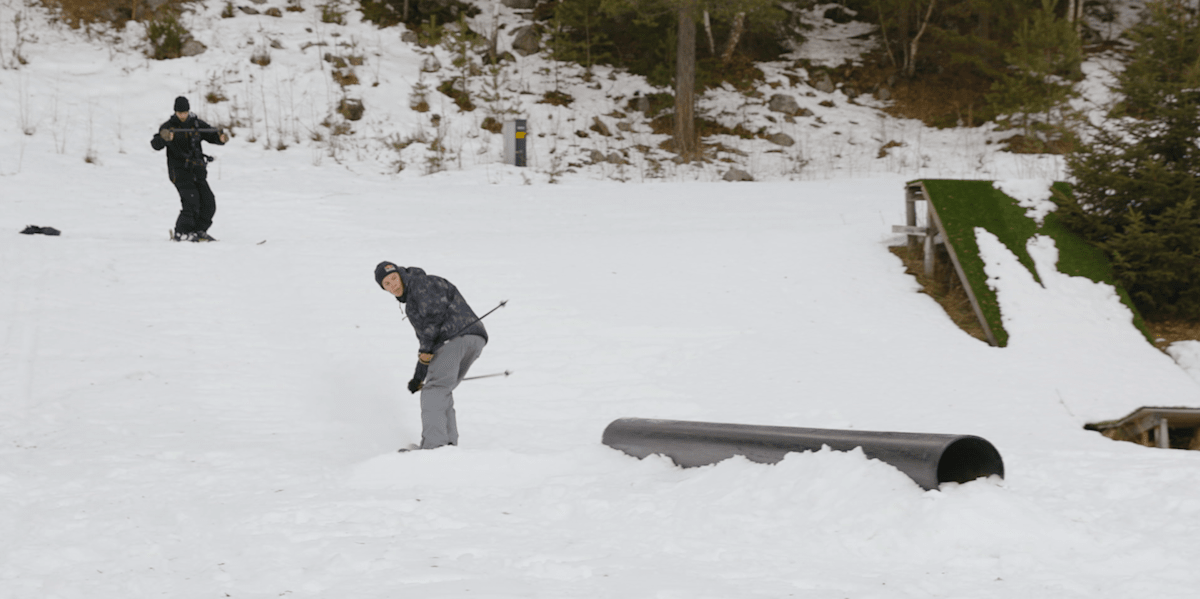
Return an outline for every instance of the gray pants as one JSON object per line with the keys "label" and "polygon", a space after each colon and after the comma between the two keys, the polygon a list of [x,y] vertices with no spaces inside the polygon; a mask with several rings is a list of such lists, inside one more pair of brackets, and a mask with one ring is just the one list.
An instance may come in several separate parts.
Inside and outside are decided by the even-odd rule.
{"label": "gray pants", "polygon": [[453,391],[467,374],[470,367],[480,355],[486,343],[483,337],[472,335],[466,335],[450,340],[436,351],[429,367],[420,398],[423,425],[421,449],[431,449],[449,444],[457,445],[458,433],[453,398]]}

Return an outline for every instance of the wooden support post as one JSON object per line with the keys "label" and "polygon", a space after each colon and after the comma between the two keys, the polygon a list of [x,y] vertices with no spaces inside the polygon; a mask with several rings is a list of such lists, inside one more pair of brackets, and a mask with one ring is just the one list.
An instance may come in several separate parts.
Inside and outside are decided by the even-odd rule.
{"label": "wooden support post", "polygon": [[[906,225],[910,227],[917,227],[917,221],[916,201],[924,198],[921,185],[918,183],[910,184],[906,189]],[[910,255],[916,251],[918,246],[918,236],[910,234],[908,237],[908,250]]]}
{"label": "wooden support post", "polygon": [[1169,441],[1169,433],[1168,420],[1165,418],[1161,418],[1158,423],[1157,438],[1157,446],[1160,448],[1166,449],[1170,448]]}
{"label": "wooden support post", "polygon": [[932,279],[934,275],[935,265],[935,251],[934,238],[937,232],[932,204],[931,202],[927,202],[928,207],[926,233],[924,241],[924,273],[927,278]]}

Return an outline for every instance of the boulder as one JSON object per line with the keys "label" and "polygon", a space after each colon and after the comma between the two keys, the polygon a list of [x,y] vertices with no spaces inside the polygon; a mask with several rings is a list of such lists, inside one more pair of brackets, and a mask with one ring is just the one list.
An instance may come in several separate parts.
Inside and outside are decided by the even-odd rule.
{"label": "boulder", "polygon": [[780,146],[789,147],[795,144],[794,139],[789,135],[782,133],[777,133],[767,137],[767,140],[772,143]]}
{"label": "boulder", "polygon": [[890,88],[886,86],[880,86],[876,91],[874,95],[875,98],[880,101],[887,101],[891,100],[892,94]]}
{"label": "boulder", "polygon": [[822,73],[815,84],[812,85],[819,91],[826,93],[832,93],[837,90],[828,73]]}
{"label": "boulder", "polygon": [[194,39],[190,39],[182,45],[180,53],[181,57],[187,57],[196,56],[205,52],[207,48],[204,44]]}
{"label": "boulder", "polygon": [[421,68],[421,72],[431,73],[439,71],[442,66],[438,60],[434,55],[430,54],[422,61]]}
{"label": "boulder", "polygon": [[361,100],[357,99],[343,98],[340,102],[338,108],[338,112],[344,116],[347,120],[354,121],[360,120],[364,113],[365,109]]}
{"label": "boulder", "polygon": [[747,181],[754,181],[753,177],[747,172],[737,168],[731,168],[723,177],[724,181],[734,182]]}
{"label": "boulder", "polygon": [[649,119],[651,116],[651,109],[650,102],[648,97],[639,95],[636,99],[636,110],[642,113]]}
{"label": "boulder", "polygon": [[768,103],[768,108],[773,112],[782,113],[788,115],[794,115],[799,112],[800,108],[794,97],[788,94],[773,94]]}
{"label": "boulder", "polygon": [[527,56],[540,51],[540,38],[533,26],[523,26],[513,31],[514,39],[512,43],[512,49],[523,56]]}
{"label": "boulder", "polygon": [[401,34],[400,39],[403,43],[418,44],[419,42],[419,36],[415,31],[407,30]]}
{"label": "boulder", "polygon": [[593,125],[590,129],[606,137],[612,135],[611,131],[607,125],[597,116],[593,116]]}

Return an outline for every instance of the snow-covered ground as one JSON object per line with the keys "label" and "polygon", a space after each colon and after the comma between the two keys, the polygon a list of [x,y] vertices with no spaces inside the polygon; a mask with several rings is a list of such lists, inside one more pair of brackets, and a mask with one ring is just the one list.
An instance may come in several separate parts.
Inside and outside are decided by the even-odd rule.
{"label": "snow-covered ground", "polygon": [[[1119,417],[1142,405],[1200,406],[1199,383],[1135,332],[1112,290],[1053,272],[1054,247],[1034,239],[1042,286],[1000,245],[980,237],[1011,336],[1009,348],[992,348],[957,329],[887,250],[903,217],[903,182],[916,176],[1056,177],[1053,159],[994,154],[986,131],[931,131],[851,105],[827,114],[810,147],[842,142],[846,153],[795,173],[766,146],[745,146],[758,183],[717,184],[722,166],[667,166],[644,186],[610,181],[620,165],[597,165],[551,176],[549,142],[534,144],[536,163],[527,170],[499,165],[498,143],[462,134],[463,164],[426,176],[417,155],[396,175],[373,137],[419,127],[403,86],[416,81],[419,55],[395,40],[376,45],[380,87],[362,89],[368,116],[389,97],[395,110],[359,125],[341,150],[305,137],[284,151],[266,148],[266,123],[211,151],[218,206],[213,245],[167,242],[179,203],[149,139],[179,93],[189,93],[200,116],[220,121],[229,105],[200,103],[203,81],[234,70],[225,85],[266,88],[266,121],[280,114],[271,77],[295,77],[295,93],[317,95],[321,60],[290,36],[265,70],[235,52],[259,26],[319,27],[311,12],[218,20],[214,6],[206,28],[192,29],[211,49],[198,58],[154,63],[48,26],[22,48],[30,64],[0,72],[0,227],[0,447],[0,597],[100,599],[138,597],[842,598],[1195,597],[1199,586],[1200,453],[1120,444],[1081,428],[1087,422]],[[923,491],[903,474],[858,452],[794,454],[773,467],[736,460],[684,471],[663,458],[635,459],[601,445],[604,426],[627,416],[810,427],[977,434],[997,445],[1008,476]],[[409,325],[370,273],[385,258],[455,281],[478,312],[510,300],[487,321],[492,340],[471,374],[513,371],[512,377],[465,382],[456,394],[462,445],[429,452],[394,453],[420,436],[417,400],[404,389],[418,348]],[[875,133],[919,152],[876,159]],[[27,224],[60,228],[61,237],[16,235]],[[397,36],[352,23],[343,37]]]}

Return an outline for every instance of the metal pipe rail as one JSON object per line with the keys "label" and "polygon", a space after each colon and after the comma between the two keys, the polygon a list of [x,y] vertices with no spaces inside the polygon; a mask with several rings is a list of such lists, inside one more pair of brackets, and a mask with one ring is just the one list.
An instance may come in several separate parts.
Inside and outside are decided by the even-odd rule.
{"label": "metal pipe rail", "polygon": [[788,452],[818,451],[825,445],[836,451],[848,451],[860,446],[866,456],[888,463],[903,472],[924,489],[936,489],[943,482],[965,482],[993,475],[1004,476],[1003,460],[991,442],[977,436],[961,435],[819,429],[627,418],[612,422],[603,432],[603,444],[639,458],[652,454],[663,454],[683,468],[710,465],[739,454],[754,462],[773,464],[781,461]]}

